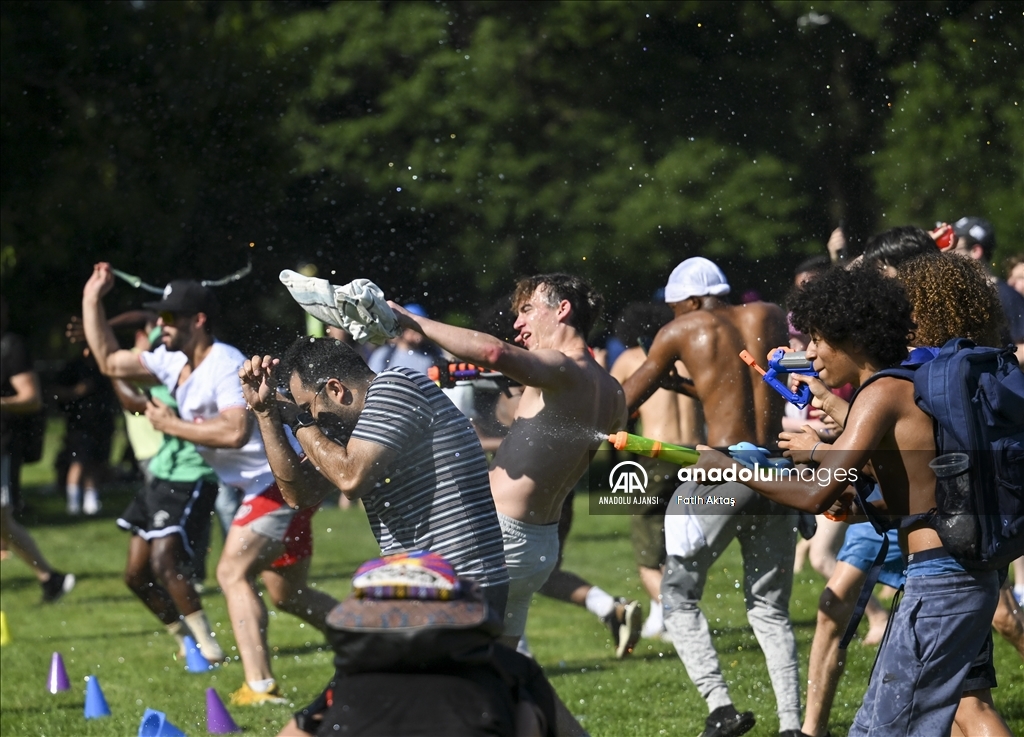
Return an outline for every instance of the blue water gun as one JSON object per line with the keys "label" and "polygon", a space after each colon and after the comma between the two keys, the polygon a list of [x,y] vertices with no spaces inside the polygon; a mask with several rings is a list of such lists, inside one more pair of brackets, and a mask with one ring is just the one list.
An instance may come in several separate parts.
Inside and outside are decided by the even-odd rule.
{"label": "blue water gun", "polygon": [[744,441],[728,447],[728,453],[735,461],[748,468],[753,469],[755,464],[767,468],[785,468],[793,465],[790,459],[782,457],[770,459],[766,448],[755,445],[749,442]]}
{"label": "blue water gun", "polygon": [[810,388],[807,384],[800,384],[798,392],[794,392],[776,375],[794,373],[817,378],[818,374],[813,368],[813,362],[807,359],[805,351],[794,351],[787,347],[780,347],[773,350],[768,357],[769,367],[767,371],[763,370],[749,352],[745,350],[741,351],[740,356],[747,364],[759,372],[767,383],[789,402],[801,410],[810,403],[812,396]]}

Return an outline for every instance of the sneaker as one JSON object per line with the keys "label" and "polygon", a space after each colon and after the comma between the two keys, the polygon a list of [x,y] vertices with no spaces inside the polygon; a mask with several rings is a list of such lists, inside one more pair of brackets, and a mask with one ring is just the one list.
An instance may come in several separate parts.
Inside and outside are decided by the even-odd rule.
{"label": "sneaker", "polygon": [[46,582],[41,582],[43,593],[42,603],[55,603],[74,588],[76,581],[74,574],[65,574],[54,571]]}
{"label": "sneaker", "polygon": [[230,694],[229,701],[234,706],[240,706],[259,705],[267,703],[278,704],[285,704],[289,702],[280,693],[279,687],[276,683],[266,692],[255,692],[247,683],[243,683],[242,687]]}
{"label": "sneaker", "polygon": [[530,648],[525,634],[522,635],[517,643],[516,651],[521,654],[532,659],[535,659]]}
{"label": "sneaker", "polygon": [[102,506],[97,491],[92,489],[90,489],[85,491],[84,500],[82,506],[82,510],[86,516],[95,516],[101,510]]}
{"label": "sneaker", "polygon": [[222,663],[225,659],[225,654],[219,644],[211,638],[207,636],[204,643],[197,643],[197,647],[205,659],[212,664]]}
{"label": "sneaker", "polygon": [[643,620],[642,608],[639,602],[634,600],[629,601],[622,597],[617,597],[612,612],[602,619],[610,629],[615,647],[616,658],[621,659],[632,652],[640,637]]}
{"label": "sneaker", "polygon": [[707,718],[705,728],[700,737],[737,737],[750,731],[755,725],[755,718],[752,712],[738,713],[733,705],[716,708]]}

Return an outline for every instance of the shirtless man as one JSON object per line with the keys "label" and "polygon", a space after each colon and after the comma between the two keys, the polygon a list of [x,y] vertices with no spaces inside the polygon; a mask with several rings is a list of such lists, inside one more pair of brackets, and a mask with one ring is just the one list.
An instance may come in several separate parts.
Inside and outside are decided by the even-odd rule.
{"label": "shirtless man", "polygon": [[[847,489],[851,472],[858,475],[870,460],[881,491],[886,515],[896,518],[925,513],[935,508],[935,477],[928,464],[935,456],[933,420],[914,403],[914,384],[896,377],[872,378],[875,373],[906,359],[908,338],[914,328],[910,305],[899,286],[870,268],[832,271],[809,284],[793,305],[793,323],[812,338],[807,350],[821,381],[832,388],[850,382],[858,389],[850,406],[844,433],[826,450],[818,447],[815,480],[804,482],[792,479],[748,482],[759,493],[776,502],[815,513],[831,508],[834,515],[852,513],[856,507]],[[967,572],[945,551],[935,530],[920,521],[900,531],[900,545],[908,561],[905,591],[879,654],[864,700],[849,731],[849,735],[949,735],[967,674],[987,643],[999,592],[997,572]],[[703,446],[698,467],[707,470],[734,467],[730,458]]]}
{"label": "shirtless man", "polygon": [[[678,465],[641,456],[634,457],[644,467],[652,481],[647,494],[663,501],[657,504],[634,511],[631,516],[631,541],[641,581],[651,600],[650,610],[641,632],[642,637],[659,637],[665,632],[660,592],[664,565],[666,560],[664,528],[665,508],[678,483],[676,479]],[[692,447],[702,441],[703,425],[699,404],[694,399],[666,389],[658,389],[638,410],[639,432],[646,437],[674,444]],[[628,347],[617,358],[609,372],[623,384],[646,360],[646,346],[650,344],[658,330],[674,317],[672,311],[665,303],[634,303],[626,307],[616,324],[615,335]],[[677,375],[688,377],[689,373],[681,362],[676,362],[675,368]]]}
{"label": "shirtless man", "polygon": [[624,427],[626,416],[621,386],[593,360],[584,339],[599,311],[601,299],[583,279],[563,274],[534,276],[518,282],[512,305],[518,316],[514,326],[519,333],[515,340],[523,349],[486,334],[411,315],[395,303],[389,303],[403,327],[415,330],[461,359],[499,371],[526,386],[508,434],[496,452],[489,475],[492,493],[501,527],[510,582],[503,641],[513,649],[524,631],[530,599],[543,585],[559,560],[558,523],[564,499],[589,464],[589,453],[605,436]]}
{"label": "shirtless man", "polygon": [[[678,489],[664,519],[667,559],[661,593],[666,627],[690,677],[708,704],[705,737],[743,734],[755,725],[753,712],[737,713],[723,678],[706,619],[698,606],[709,568],[734,538],[740,538],[744,563],[744,591],[748,619],[763,651],[776,698],[780,729],[784,732],[800,729],[800,691],[796,647],[788,610],[791,589],[796,514],[769,502],[737,482],[713,488],[688,482]],[[738,357],[743,348],[759,358],[787,341],[786,317],[777,305],[758,302],[733,307],[721,298],[731,290],[723,272],[707,259],[696,257],[680,263],[671,273],[664,297],[677,316],[657,334],[644,362],[624,384],[628,407],[633,411],[667,381],[702,402],[709,445],[727,446],[746,440],[765,446],[774,441],[781,427],[783,400]],[[677,500],[714,494],[736,500],[729,506],[677,504]],[[679,360],[692,372],[692,384],[678,380],[673,367]]]}

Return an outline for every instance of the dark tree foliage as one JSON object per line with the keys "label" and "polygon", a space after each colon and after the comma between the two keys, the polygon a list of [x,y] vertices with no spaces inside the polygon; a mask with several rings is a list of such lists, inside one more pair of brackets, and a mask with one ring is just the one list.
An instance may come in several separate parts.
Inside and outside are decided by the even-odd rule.
{"label": "dark tree foliage", "polygon": [[[578,2],[278,3],[136,2],[0,3],[0,227],[4,288],[22,330],[56,351],[61,322],[75,310],[92,262],[103,259],[156,285],[178,276],[217,278],[253,260],[254,275],[221,291],[226,307],[225,336],[250,349],[285,345],[303,321],[276,278],[278,270],[310,263],[338,283],[366,275],[399,300],[421,302],[435,314],[468,322],[526,273],[559,270],[587,275],[606,295],[610,315],[661,285],[675,262],[700,253],[721,262],[735,287],[778,299],[788,290],[793,264],[821,250],[829,232],[842,220],[856,245],[876,230],[976,214],[992,220],[1006,245],[1024,225],[1021,24],[1011,5],[987,2],[582,3]],[[111,310],[136,305],[145,296],[121,283],[110,301]]]}

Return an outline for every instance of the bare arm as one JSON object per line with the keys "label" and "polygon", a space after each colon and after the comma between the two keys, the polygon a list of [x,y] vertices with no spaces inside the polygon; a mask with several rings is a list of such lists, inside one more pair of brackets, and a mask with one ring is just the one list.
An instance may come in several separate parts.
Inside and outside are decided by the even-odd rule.
{"label": "bare arm", "polygon": [[136,388],[134,384],[124,380],[115,378],[110,381],[118,400],[124,410],[137,414],[141,414],[146,411],[147,399],[145,395]]}
{"label": "bare arm", "polygon": [[830,417],[840,429],[844,428],[850,409],[850,403],[833,393],[824,382],[815,377],[810,377],[799,374],[790,374],[794,385],[801,383],[807,384],[812,394],[812,406],[821,410]]}
{"label": "bare arm", "polygon": [[10,377],[9,381],[15,391],[13,395],[0,398],[0,406],[5,413],[24,414],[36,412],[41,408],[41,394],[38,376],[34,371],[26,371]]}
{"label": "bare arm", "polygon": [[296,508],[310,507],[323,500],[334,488],[308,461],[299,457],[286,435],[282,415],[282,406],[274,388],[273,369],[280,362],[268,355],[263,357],[255,356],[245,362],[239,371],[243,395],[253,410],[263,438],[266,454],[276,481],[284,499],[290,505]]}
{"label": "bare arm", "polygon": [[301,459],[288,440],[278,407],[276,403],[265,411],[254,413],[262,435],[267,457],[279,488],[285,501],[295,508],[305,508],[317,504],[335,489],[329,480],[315,468],[308,459]]}
{"label": "bare arm", "polygon": [[299,427],[296,437],[314,468],[350,499],[357,499],[371,491],[378,482],[385,478],[387,470],[397,457],[398,452],[379,444],[351,438],[346,445],[341,445],[324,435],[318,426]]}
{"label": "bare arm", "polygon": [[623,383],[628,412],[633,412],[651,396],[661,386],[663,381],[673,370],[676,361],[681,359],[674,345],[677,337],[675,333],[676,327],[673,323],[669,323],[658,332],[644,361]]}
{"label": "bare arm", "polygon": [[[803,481],[795,476],[786,479],[784,473],[780,480],[764,481],[754,478],[743,483],[767,498],[789,507],[817,514],[830,509],[850,484],[858,478],[861,471],[886,432],[894,427],[900,409],[886,395],[886,389],[878,386],[884,379],[865,391],[852,410],[849,426],[823,457],[814,480]],[[698,446],[702,456],[694,468],[736,469],[734,462],[727,456],[706,446]]]}
{"label": "bare arm", "polygon": [[394,303],[389,302],[402,327],[416,330],[441,347],[464,360],[499,371],[506,376],[524,385],[542,388],[556,388],[571,382],[575,363],[562,352],[554,350],[542,350],[530,351],[507,343],[489,334],[454,326],[413,315]]}
{"label": "bare arm", "polygon": [[156,379],[142,364],[136,354],[128,350],[120,349],[113,331],[107,321],[102,299],[113,287],[114,277],[109,264],[104,262],[95,265],[93,273],[84,288],[82,307],[83,311],[82,324],[89,347],[102,373],[111,377],[132,379],[144,383],[156,383]]}
{"label": "bare arm", "polygon": [[243,407],[234,407],[223,410],[219,415],[200,423],[194,423],[183,420],[169,406],[154,398],[147,404],[146,415],[155,429],[166,434],[200,445],[213,448],[240,448],[247,443],[251,433],[252,414]]}

